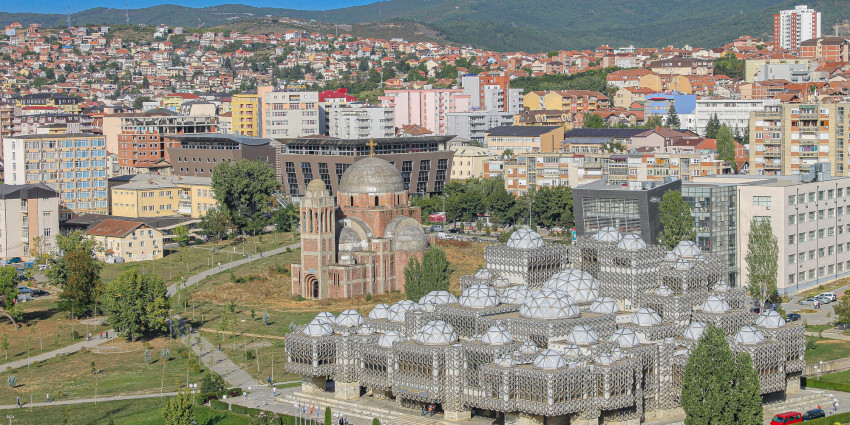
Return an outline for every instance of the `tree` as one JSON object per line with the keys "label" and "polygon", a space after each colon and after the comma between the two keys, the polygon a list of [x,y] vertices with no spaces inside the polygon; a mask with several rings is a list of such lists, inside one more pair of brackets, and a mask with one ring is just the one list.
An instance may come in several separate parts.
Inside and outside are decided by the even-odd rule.
{"label": "tree", "polygon": [[716,134],[716,138],[717,152],[719,159],[729,163],[737,170],[737,167],[735,163],[735,139],[732,131],[726,124],[721,125]]}
{"label": "tree", "polygon": [[681,127],[681,122],[675,108],[675,105],[671,105],[668,111],[667,119],[665,123],[667,127],[673,129],[677,129]]}
{"label": "tree", "polygon": [[150,102],[152,100],[150,97],[146,96],[142,96],[135,98],[133,102],[133,106],[136,110],[140,110],[143,108],[143,104],[146,102]]}
{"label": "tree", "polygon": [[204,376],[201,381],[200,388],[200,393],[215,393],[223,391],[225,389],[226,385],[223,379],[220,375],[211,372],[207,372]]}
{"label": "tree", "polygon": [[51,265],[46,274],[50,285],[56,287],[60,287],[64,285],[68,278],[69,273],[68,268],[67,261],[64,255],[76,250],[80,250],[87,253],[89,256],[93,256],[97,246],[93,239],[87,238],[82,231],[75,231],[65,235],[60,234],[56,236],[56,244],[59,250],[60,255],[54,256],[51,260]]}
{"label": "tree", "polygon": [[[0,298],[0,305],[3,305],[0,309],[0,314],[8,318],[15,328],[17,325],[17,321],[22,318],[23,312],[20,304],[15,302],[19,292],[17,288],[17,277],[18,275],[16,267],[11,266],[0,267]],[[8,349],[8,340],[4,333],[2,340],[4,352]]]}
{"label": "tree", "polygon": [[726,340],[722,329],[712,326],[705,330],[699,342],[688,360],[684,374],[681,396],[681,404],[686,414],[685,425],[704,425],[727,424],[733,416],[735,407],[731,405],[733,399],[731,386],[733,371],[735,367],[733,354]]}
{"label": "tree", "polygon": [[217,208],[208,210],[202,219],[199,225],[202,233],[208,240],[221,240],[227,238],[227,237],[233,229],[233,225],[226,213]]}
{"label": "tree", "polygon": [[757,371],[753,368],[752,359],[749,353],[745,352],[741,352],[737,356],[733,377],[732,398],[731,404],[736,410],[736,423],[740,425],[761,425],[763,422],[763,410],[760,383]]}
{"label": "tree", "polygon": [[260,232],[267,222],[265,214],[268,209],[269,201],[273,193],[279,188],[274,171],[268,163],[244,160],[237,162],[222,162],[213,169],[212,180],[212,188],[222,211],[226,213],[232,223],[242,232]]}
{"label": "tree", "polygon": [[694,241],[696,234],[694,223],[689,205],[684,201],[680,192],[676,190],[670,190],[665,192],[659,205],[659,214],[663,229],[660,238],[660,244],[672,250],[680,241]]}
{"label": "tree", "polygon": [[720,129],[721,124],[718,117],[716,112],[709,120],[706,126],[705,131],[705,138],[716,139],[718,130]]}
{"label": "tree", "polygon": [[584,117],[583,126],[586,128],[603,128],[607,126],[603,118],[598,114],[592,113]]}
{"label": "tree", "polygon": [[[833,307],[836,318],[836,323],[845,325],[850,324],[850,295],[846,295],[841,297],[838,303]],[[5,334],[4,339],[5,341]]]}
{"label": "tree", "polygon": [[291,202],[286,205],[275,210],[272,216],[272,221],[276,226],[278,231],[292,231],[294,230],[293,226],[298,222],[298,211],[293,203]]}
{"label": "tree", "polygon": [[60,310],[68,311],[71,318],[83,317],[93,312],[100,287],[100,271],[103,265],[94,259],[89,252],[78,248],[65,254],[64,259],[67,266],[67,278],[62,286],[63,291],[59,296],[59,305]]}
{"label": "tree", "polygon": [[644,123],[643,127],[646,128],[653,128],[660,127],[663,125],[663,121],[661,116],[659,115],[649,115],[651,116],[647,117]]}
{"label": "tree", "polygon": [[565,186],[560,186],[548,187],[544,186],[529,192],[532,199],[532,224],[547,227],[552,227],[556,226],[565,227],[573,227],[573,209],[572,188]]}
{"label": "tree", "polygon": [[166,406],[160,410],[166,425],[196,425],[197,423],[193,413],[190,392],[181,390],[177,395],[173,397],[167,402]]}
{"label": "tree", "polygon": [[106,284],[103,291],[102,304],[110,324],[115,327],[120,335],[128,337],[133,341],[147,333],[166,330],[166,325],[168,318],[169,302],[166,296],[166,288],[160,277],[153,274],[140,274],[136,268],[130,268]]}
{"label": "tree", "polygon": [[744,79],[744,73],[745,61],[737,59],[734,53],[730,51],[714,61],[713,71],[714,75],[724,75],[731,78],[740,79]]}
{"label": "tree", "polygon": [[332,425],[333,423],[333,419],[331,409],[328,405],[325,410],[324,415],[324,425]]}
{"label": "tree", "polygon": [[758,219],[754,217],[750,224],[747,253],[745,258],[747,265],[747,279],[751,294],[758,297],[760,304],[767,303],[770,297],[775,294],[778,269],[778,238],[774,235],[769,219]]}
{"label": "tree", "polygon": [[187,225],[182,225],[173,229],[173,233],[172,240],[178,243],[179,246],[184,247],[188,245],[189,239],[189,229]]}
{"label": "tree", "polygon": [[404,271],[405,281],[405,293],[407,298],[416,302],[423,296],[432,291],[439,290],[449,290],[450,265],[443,250],[432,246],[423,256],[421,264],[416,257],[412,257]]}

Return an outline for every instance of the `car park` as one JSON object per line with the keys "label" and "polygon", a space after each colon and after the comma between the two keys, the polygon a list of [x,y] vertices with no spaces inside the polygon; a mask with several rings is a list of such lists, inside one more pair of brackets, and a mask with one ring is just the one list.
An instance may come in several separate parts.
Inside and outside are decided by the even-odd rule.
{"label": "car park", "polygon": [[800,300],[798,303],[801,305],[812,305],[816,300],[813,298],[807,298],[809,299]]}
{"label": "car park", "polygon": [[821,295],[819,295],[814,298],[814,299],[823,304],[828,304],[834,301],[833,300],[831,297],[829,297]]}
{"label": "car park", "polygon": [[797,321],[801,319],[801,315],[798,313],[790,313],[786,314],[786,322],[790,322]]}
{"label": "car park", "polygon": [[834,292],[825,292],[820,294],[817,296],[822,296],[830,298],[833,301],[837,301],[838,299],[837,294]]}
{"label": "car park", "polygon": [[49,296],[50,294],[49,292],[41,289],[33,289],[32,292],[32,296],[35,297],[45,296]]}
{"label": "car park", "polygon": [[825,412],[821,409],[813,409],[803,413],[802,418],[803,421],[807,421],[825,417]]}
{"label": "car park", "polygon": [[32,294],[33,290],[30,288],[23,286],[18,286],[19,293],[24,294]]}

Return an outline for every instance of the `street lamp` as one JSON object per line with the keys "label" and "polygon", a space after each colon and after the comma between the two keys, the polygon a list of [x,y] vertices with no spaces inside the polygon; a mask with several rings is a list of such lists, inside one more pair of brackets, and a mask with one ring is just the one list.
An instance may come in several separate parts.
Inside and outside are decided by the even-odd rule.
{"label": "street lamp", "polygon": [[814,367],[816,371],[817,375],[817,380],[820,380],[820,370],[818,366],[816,364]]}
{"label": "street lamp", "polygon": [[819,362],[818,375],[818,380],[820,380],[820,374],[823,370],[823,366],[824,362],[822,361]]}
{"label": "street lamp", "polygon": [[9,414],[11,415],[7,415],[7,417],[9,420],[9,424],[11,425],[12,423],[12,419],[16,418],[14,417],[16,416]]}

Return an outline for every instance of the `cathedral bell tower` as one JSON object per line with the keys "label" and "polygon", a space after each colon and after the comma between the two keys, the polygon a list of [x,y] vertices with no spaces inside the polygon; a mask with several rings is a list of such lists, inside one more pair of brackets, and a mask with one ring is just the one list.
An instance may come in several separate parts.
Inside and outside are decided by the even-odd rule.
{"label": "cathedral bell tower", "polygon": [[293,273],[293,284],[297,279],[300,289],[300,295],[308,299],[319,299],[328,297],[328,278],[327,268],[335,263],[336,258],[335,229],[336,225],[335,202],[323,181],[317,179],[311,181],[307,187],[306,195],[302,200],[300,206],[301,240],[302,245],[300,270],[298,276]]}

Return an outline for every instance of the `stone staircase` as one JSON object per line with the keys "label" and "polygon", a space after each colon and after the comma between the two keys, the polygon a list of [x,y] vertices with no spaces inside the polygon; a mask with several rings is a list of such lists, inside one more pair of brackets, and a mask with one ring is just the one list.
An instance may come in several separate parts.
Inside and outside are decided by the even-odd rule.
{"label": "stone staircase", "polygon": [[832,406],[832,398],[827,391],[808,389],[798,393],[792,393],[787,396],[785,401],[767,404],[764,407],[764,419],[768,420],[777,414],[789,411],[794,411],[802,413],[816,408],[819,403],[825,411],[831,412]]}

